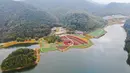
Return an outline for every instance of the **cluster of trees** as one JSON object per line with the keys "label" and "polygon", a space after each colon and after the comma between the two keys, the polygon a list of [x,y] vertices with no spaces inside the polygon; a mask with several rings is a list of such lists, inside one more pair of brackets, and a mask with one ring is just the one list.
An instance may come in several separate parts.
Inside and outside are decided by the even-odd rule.
{"label": "cluster of trees", "polygon": [[16,40],[16,41],[20,42],[24,42],[26,40],[31,40],[32,38],[31,37],[27,38],[21,38],[17,37]]}
{"label": "cluster of trees", "polygon": [[1,65],[1,69],[4,71],[9,70],[14,70],[21,67],[21,68],[24,67],[22,68],[35,65],[36,57],[34,50],[30,49],[26,49],[28,48],[24,49],[19,49],[15,51],[8,55],[9,56],[5,59],[3,61]]}
{"label": "cluster of trees", "polygon": [[48,42],[49,43],[55,43],[57,40],[57,42],[61,42],[62,41],[60,37],[59,36],[51,35],[53,36],[48,36],[44,37],[44,40]]}

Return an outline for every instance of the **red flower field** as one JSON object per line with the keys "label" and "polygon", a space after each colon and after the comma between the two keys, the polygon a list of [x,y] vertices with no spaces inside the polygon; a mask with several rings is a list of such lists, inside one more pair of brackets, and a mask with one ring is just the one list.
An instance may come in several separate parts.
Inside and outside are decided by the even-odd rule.
{"label": "red flower field", "polygon": [[62,36],[61,38],[62,40],[66,46],[74,45],[87,44],[88,44],[88,42],[81,39],[75,36],[69,35],[65,35],[67,36]]}

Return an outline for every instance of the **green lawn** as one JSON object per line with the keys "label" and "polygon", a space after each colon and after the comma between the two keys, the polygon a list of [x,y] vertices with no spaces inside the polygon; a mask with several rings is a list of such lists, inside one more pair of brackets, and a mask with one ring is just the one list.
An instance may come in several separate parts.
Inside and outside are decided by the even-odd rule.
{"label": "green lawn", "polygon": [[105,34],[107,32],[103,29],[98,29],[90,33],[89,34],[89,35],[95,37],[99,37]]}
{"label": "green lawn", "polygon": [[4,45],[0,44],[0,48],[4,47],[2,46]]}
{"label": "green lawn", "polygon": [[[56,45],[57,44],[48,44],[51,45],[47,48],[42,47],[41,46],[40,51],[44,53],[45,52],[53,51],[57,50]],[[44,43],[44,45],[45,45],[45,44]]]}
{"label": "green lawn", "polygon": [[56,48],[42,48],[39,50],[43,53],[51,51],[56,51],[58,49]]}
{"label": "green lawn", "polygon": [[73,35],[83,38],[84,36],[83,35],[75,34]]}

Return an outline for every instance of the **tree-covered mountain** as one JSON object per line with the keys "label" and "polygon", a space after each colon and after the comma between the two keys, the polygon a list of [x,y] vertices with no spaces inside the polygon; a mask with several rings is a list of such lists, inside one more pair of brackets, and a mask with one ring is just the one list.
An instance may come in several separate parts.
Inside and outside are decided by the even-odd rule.
{"label": "tree-covered mountain", "polygon": [[96,3],[92,1],[88,0],[25,0],[24,2],[32,5],[43,10],[45,10],[51,12],[51,13],[56,15],[59,16],[60,14],[60,16],[69,11],[77,10],[81,11],[79,10],[83,11],[83,10],[88,12],[95,13],[97,11],[98,11],[103,8],[104,5]]}
{"label": "tree-covered mountain", "polygon": [[110,3],[106,5],[104,5],[103,10],[102,8],[100,12],[100,10],[98,11],[97,12],[97,13],[95,14],[104,16],[107,15],[114,15],[119,14],[126,15],[130,15],[130,3],[119,3],[114,2]]}
{"label": "tree-covered mountain", "polygon": [[99,17],[94,16],[90,13],[93,13],[97,11],[98,11],[103,8],[104,5],[99,4],[88,0],[52,0],[54,1],[50,0],[25,0],[24,2],[28,4],[30,4],[42,10],[50,12],[52,14],[58,18],[60,23],[63,24],[65,24],[63,25],[69,27],[73,29],[87,31],[95,28],[99,28],[103,26],[104,26],[105,22]]}
{"label": "tree-covered mountain", "polygon": [[89,31],[93,30],[97,28],[102,28],[106,25],[104,24],[108,24],[105,22],[106,21],[101,18],[96,16],[94,16],[86,12],[78,12],[74,11],[76,12],[71,12],[66,14],[62,21],[64,25],[68,28],[75,30],[86,31],[86,32]]}
{"label": "tree-covered mountain", "polygon": [[52,0],[54,1],[50,0],[25,0],[26,3],[33,5],[38,8],[45,10],[48,10],[52,12],[53,13],[55,12],[56,13],[58,12],[59,13],[63,11],[64,12],[70,10],[85,10],[92,13],[93,14],[102,16],[111,15],[118,14],[129,15],[130,13],[130,9],[129,11],[130,7],[130,3],[118,3],[114,2],[107,4],[99,4],[90,0]]}
{"label": "tree-covered mountain", "polygon": [[39,37],[48,35],[50,32],[50,28],[57,23],[57,22],[56,18],[51,15],[48,13],[43,11],[39,11],[39,10],[29,5],[25,4],[21,2],[17,2],[9,0],[1,0],[0,3],[0,35],[1,33],[0,38],[1,36],[0,41],[1,42],[12,40],[14,40],[18,37],[23,38],[30,37],[34,38],[35,37]]}
{"label": "tree-covered mountain", "polygon": [[[33,38],[46,36],[51,33],[51,28],[57,25],[63,26],[69,28],[75,29],[76,30],[89,31],[89,30],[102,27],[106,25],[103,19],[97,17],[90,14],[85,11],[87,10],[80,10],[80,7],[84,7],[83,9],[85,8],[84,6],[85,4],[84,0],[81,2],[78,0],[74,2],[77,3],[77,8],[75,8],[75,5],[73,6],[66,5],[66,4],[70,3],[70,5],[73,4],[73,3],[74,0],[71,2],[68,2],[68,0],[63,0],[63,6],[60,8],[64,10],[57,11],[57,8],[55,8],[56,5],[55,4],[53,8],[49,7],[54,10],[50,11],[52,10],[47,10],[49,5],[51,6],[50,3],[45,3],[45,7],[43,6],[40,8],[47,8],[45,10],[43,9],[38,8],[34,7],[31,5],[24,2],[19,1],[5,0],[1,0],[0,3],[0,38],[0,42],[5,42],[13,40],[15,40],[18,38]],[[38,3],[41,1],[40,5],[41,4],[43,4],[42,0],[38,1],[36,1]],[[56,1],[48,1],[52,3]],[[69,27],[72,26],[76,27],[77,28]],[[62,3],[62,1],[59,1],[59,3]],[[78,4],[82,4],[82,6],[78,5]],[[66,6],[69,6],[70,8],[70,9],[67,7]],[[65,8],[63,8],[64,6],[65,6]],[[67,8],[67,10],[64,9]],[[34,2],[35,4],[35,0]],[[75,9],[73,9],[74,7]],[[76,10],[78,11],[75,11]],[[83,27],[85,28],[82,28]]]}

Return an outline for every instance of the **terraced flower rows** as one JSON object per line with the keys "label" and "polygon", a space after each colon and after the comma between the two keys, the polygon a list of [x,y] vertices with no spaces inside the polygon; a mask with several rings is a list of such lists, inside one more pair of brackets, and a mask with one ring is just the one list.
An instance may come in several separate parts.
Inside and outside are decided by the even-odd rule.
{"label": "terraced flower rows", "polygon": [[71,46],[83,44],[88,44],[88,42],[81,39],[75,36],[69,35],[65,35],[67,36],[62,36],[61,38],[63,41],[65,45],[69,46],[73,45]]}
{"label": "terraced flower rows", "polygon": [[[73,35],[65,35],[60,37],[63,42],[60,42],[60,43],[48,44],[45,41],[42,41],[43,43],[41,44],[42,46],[41,46],[41,52],[55,51],[55,50],[58,50],[60,51],[63,52],[71,48],[81,48],[82,49],[82,48],[87,48],[89,47],[92,46],[92,42],[91,43],[89,39],[85,39],[85,37],[84,38],[83,37],[81,38]],[[85,39],[85,40],[84,39]],[[52,46],[53,45],[53,46]]]}
{"label": "terraced flower rows", "polygon": [[88,42],[81,39],[75,36],[72,36],[68,35],[66,36],[74,41],[78,42],[80,44],[88,44]]}

